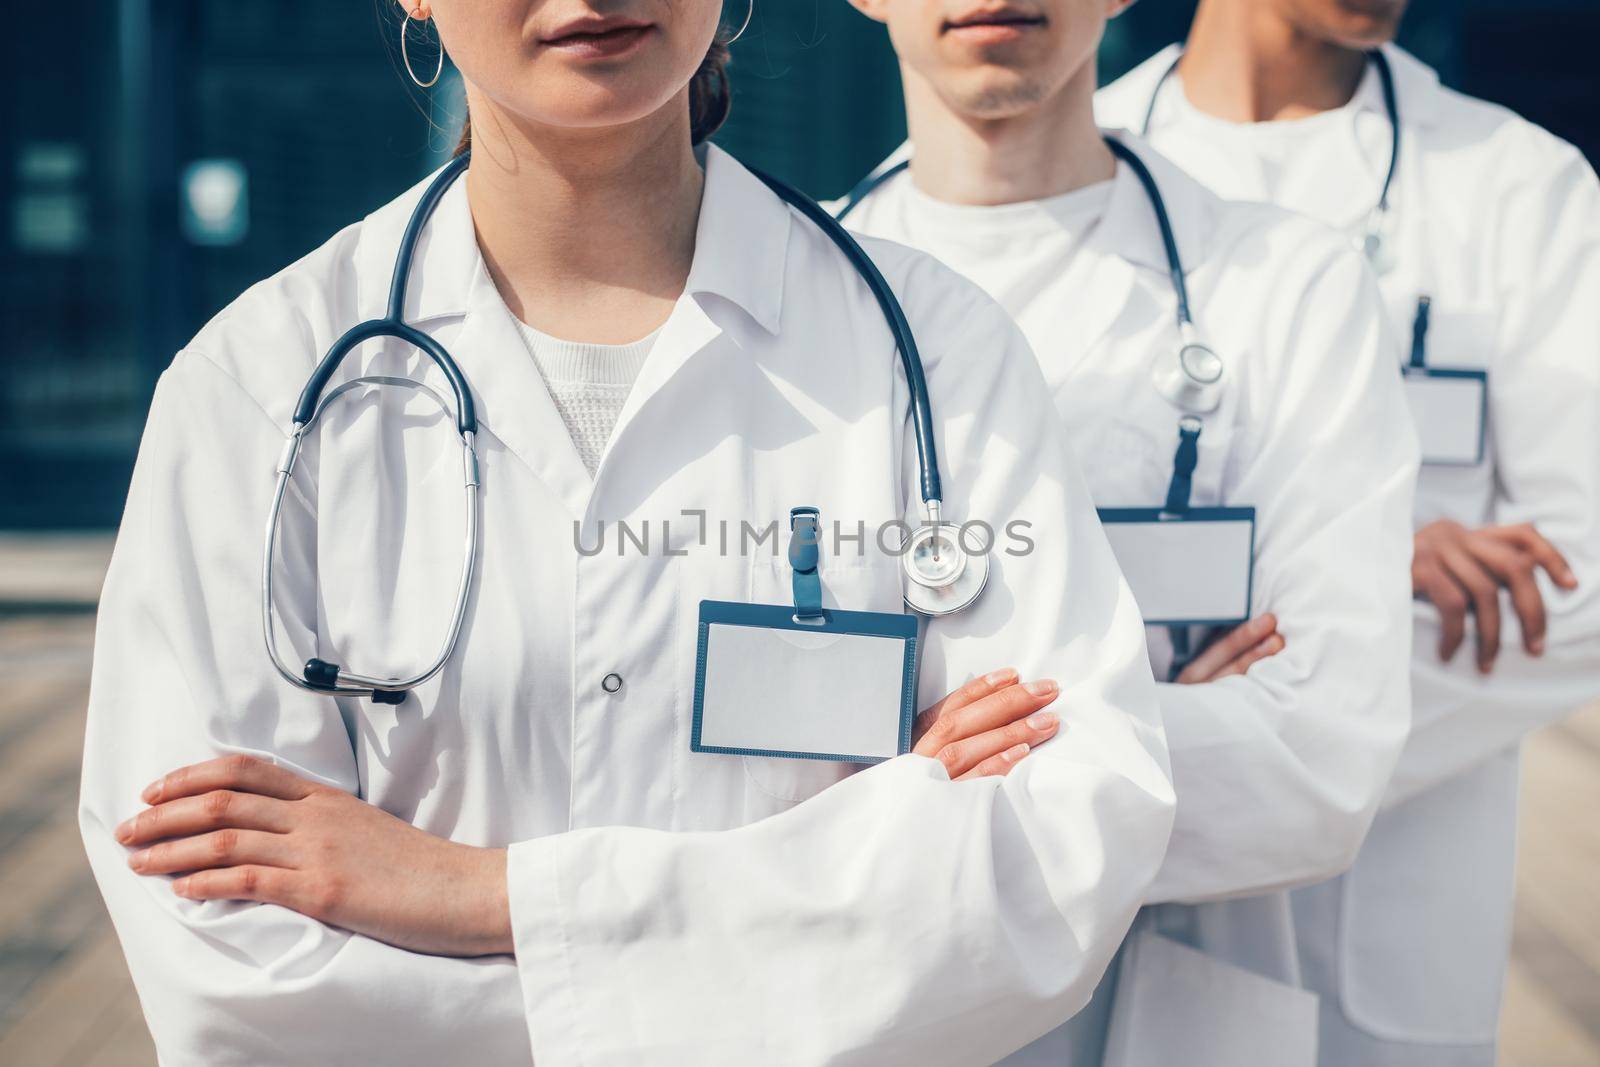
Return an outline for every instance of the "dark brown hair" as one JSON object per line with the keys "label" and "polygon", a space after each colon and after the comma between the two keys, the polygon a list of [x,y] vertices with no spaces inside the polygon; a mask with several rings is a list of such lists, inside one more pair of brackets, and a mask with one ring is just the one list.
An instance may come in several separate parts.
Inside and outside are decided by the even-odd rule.
{"label": "dark brown hair", "polygon": [[[730,54],[728,42],[720,29],[689,85],[689,100],[692,143],[698,145],[717,131],[727,118],[731,107],[731,87],[727,73]],[[471,148],[471,123],[469,115],[464,121],[462,130],[453,154],[457,157]]]}

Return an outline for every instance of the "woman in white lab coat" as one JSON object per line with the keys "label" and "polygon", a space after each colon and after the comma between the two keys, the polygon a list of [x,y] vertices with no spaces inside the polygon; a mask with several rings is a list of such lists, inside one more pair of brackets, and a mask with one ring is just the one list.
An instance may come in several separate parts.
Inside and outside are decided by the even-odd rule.
{"label": "woman in white lab coat", "polygon": [[[1600,695],[1600,270],[1600,184],[1579,151],[1505,109],[1445,89],[1434,72],[1390,43],[1405,3],[1362,7],[1330,2],[1284,5],[1208,0],[1201,4],[1181,66],[1178,48],[1166,49],[1098,95],[1101,121],[1147,127],[1154,145],[1225,196],[1273,201],[1338,226],[1360,241],[1373,232],[1380,283],[1407,362],[1487,373],[1487,424],[1480,457],[1449,465],[1424,460],[1416,502],[1412,683],[1414,726],[1373,829],[1351,872],[1294,900],[1307,985],[1322,995],[1322,1063],[1334,1065],[1491,1065],[1510,935],[1520,737]],[[1393,85],[1399,149],[1385,211],[1376,209],[1397,144],[1381,68],[1365,51],[1379,45]],[[1429,307],[1423,330],[1415,330],[1423,297]]]}
{"label": "woman in white lab coat", "polygon": [[[1408,727],[1410,508],[1418,460],[1375,284],[1358,254],[1328,228],[1267,205],[1225,203],[1126,131],[1107,134],[1094,124],[1095,49],[1112,1],[1053,0],[1007,9],[978,4],[947,10],[908,0],[856,0],[867,14],[886,20],[903,64],[911,167],[855,194],[847,225],[928,251],[980,284],[1013,314],[1029,339],[1098,506],[1124,509],[1255,508],[1254,568],[1199,551],[1197,539],[1163,550],[1167,589],[1140,583],[1147,616],[1232,572],[1237,604],[1250,592],[1258,616],[1174,670],[1174,637],[1200,643],[1217,628],[1153,626],[1146,631],[1156,675],[1181,683],[1158,686],[1179,801],[1173,839],[1115,979],[1089,1010],[1007,1063],[1154,1065],[1312,1064],[1317,1020],[1294,963],[1295,936],[1283,887],[1323,880],[1348,866],[1377,808]],[[1217,386],[1192,397],[1167,391],[1189,328],[1222,360]],[[1172,229],[1194,324],[1178,326],[1179,299],[1154,200],[1135,168],[1147,168]],[[1192,485],[1173,496],[1183,422],[1199,433],[1189,457]],[[1170,518],[1158,524],[1176,538],[1185,527]],[[1154,572],[1125,557],[1130,577]]]}
{"label": "woman in white lab coat", "polygon": [[[459,646],[443,670],[396,706],[310,694],[283,684],[261,650],[261,532],[295,399],[322,354],[351,324],[380,315],[415,188],[237,299],[179,352],[157,390],[101,608],[83,773],[81,830],[164,1063],[649,1063],[990,1062],[1067,1018],[1087,999],[1143,897],[1166,845],[1173,801],[1141,627],[1024,340],[997,305],[932,259],[880,241],[868,245],[921,341],[950,518],[1004,530],[976,605],[923,626],[917,707],[1000,663],[1059,680],[1060,735],[1001,775],[950,783],[946,763],[911,754],[848,777],[844,764],[690,752],[697,607],[702,599],[788,603],[793,575],[769,543],[750,553],[724,547],[721,531],[766,527],[803,503],[840,524],[819,546],[826,604],[899,613],[903,572],[873,531],[919,509],[906,383],[885,318],[860,277],[824,234],[727,155],[702,144],[717,2],[439,2],[432,13],[467,82],[474,145],[470,170],[445,196],[418,244],[404,318],[452,351],[478,404],[482,551]],[[451,615],[461,543],[461,463],[450,417],[418,390],[359,388],[327,409],[293,472],[275,566],[279,640],[300,660],[318,654],[396,677],[433,658]],[[595,458],[572,391],[550,369],[554,337],[610,346],[651,339],[608,440]],[[336,374],[415,377],[450,395],[435,365],[404,344],[366,344]],[[1021,703],[1050,703],[1049,684]]]}

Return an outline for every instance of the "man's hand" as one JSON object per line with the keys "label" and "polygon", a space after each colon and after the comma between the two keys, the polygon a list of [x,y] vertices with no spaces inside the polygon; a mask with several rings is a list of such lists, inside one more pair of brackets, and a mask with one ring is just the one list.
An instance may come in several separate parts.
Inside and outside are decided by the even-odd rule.
{"label": "man's hand", "polygon": [[1464,641],[1467,613],[1476,617],[1478,670],[1490,673],[1501,644],[1500,590],[1507,590],[1521,626],[1524,645],[1530,655],[1537,656],[1543,653],[1546,628],[1546,609],[1534,577],[1536,570],[1543,569],[1558,587],[1569,590],[1577,588],[1577,580],[1563,556],[1529,524],[1468,529],[1453,521],[1438,520],[1417,531],[1414,540],[1413,579],[1414,595],[1433,604],[1439,613],[1441,628],[1439,656],[1449,662]]}
{"label": "man's hand", "polygon": [[1276,630],[1276,617],[1270,612],[1232,628],[1213,641],[1181,671],[1176,680],[1178,684],[1203,684],[1233,675],[1242,675],[1256,662],[1276,654],[1285,648],[1285,640]]}
{"label": "man's hand", "polygon": [[116,828],[116,840],[134,849],[128,864],[141,875],[182,874],[173,883],[174,893],[193,900],[227,899],[279,904],[312,918],[418,952],[452,956],[472,956],[513,952],[503,850],[475,848],[434,836],[340,790],[310,782],[270,763],[236,754],[179,769],[149,786],[141,797],[150,806]]}
{"label": "man's hand", "polygon": [[1054,713],[1043,711],[1060,693],[1055,681],[1045,680],[1019,684],[1017,671],[1007,668],[979,677],[951,693],[919,715],[915,727],[913,752],[942,762],[952,780],[1005,775],[1036,745],[1057,734],[1060,720]]}

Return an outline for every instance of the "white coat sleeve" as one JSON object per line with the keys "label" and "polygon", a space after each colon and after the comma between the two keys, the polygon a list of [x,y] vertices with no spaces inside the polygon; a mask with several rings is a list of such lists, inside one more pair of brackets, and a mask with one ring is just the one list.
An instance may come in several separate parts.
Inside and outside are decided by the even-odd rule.
{"label": "white coat sleeve", "polygon": [[1532,523],[1567,558],[1580,584],[1574,592],[1562,591],[1538,575],[1548,617],[1545,654],[1535,658],[1526,652],[1508,599],[1502,597],[1502,645],[1491,675],[1480,675],[1468,645],[1448,663],[1440,662],[1437,614],[1428,604],[1417,605],[1413,735],[1402,755],[1387,802],[1395,805],[1463,772],[1600,695],[1600,183],[1577,149],[1560,145],[1560,164],[1519,181],[1502,199],[1485,251],[1498,279],[1499,321],[1489,385],[1492,454],[1497,484],[1492,521],[1497,524]]}
{"label": "white coat sleeve", "polygon": [[1271,371],[1250,379],[1243,441],[1230,461],[1227,500],[1258,509],[1254,612],[1275,612],[1286,648],[1240,675],[1205,684],[1159,686],[1179,807],[1170,849],[1152,890],[1152,901],[1192,901],[1250,894],[1331,877],[1350,864],[1378,806],[1407,731],[1409,697],[1411,508],[1419,457],[1378,289],[1361,257],[1341,246],[1326,252],[1308,286],[1290,274],[1264,329]]}
{"label": "white coat sleeve", "polygon": [[[141,808],[140,791],[174,767],[234,752],[266,758],[306,777],[352,791],[357,781],[354,756],[335,702],[294,690],[263,669],[259,587],[262,528],[283,433],[229,376],[203,356],[186,350],[163,376],[156,392],[101,604],[97,628],[79,812],[87,854],[117,930],[163,1067],[329,1063],[435,1064],[459,1061],[461,1035],[469,1034],[484,1063],[530,1061],[515,967],[510,957],[458,960],[415,954],[336,929],[272,904],[185,901],[172,894],[170,878],[134,875],[112,831]],[[309,651],[315,612],[309,593],[315,548],[306,522],[290,522],[282,545],[279,606],[294,656]]]}
{"label": "white coat sleeve", "polygon": [[1140,620],[1070,459],[1041,375],[1015,325],[965,283],[925,259],[921,307],[908,297],[906,310],[923,341],[952,518],[1028,522],[1034,550],[1014,557],[997,551],[987,591],[972,609],[927,625],[919,695],[922,705],[967,678],[1007,664],[1060,682],[1064,730],[1005,777],[950,783],[938,762],[911,754],[863,771],[777,817],[726,832],[675,834],[628,828],[586,829],[511,846],[509,883],[516,948],[536,1060],[556,1064],[987,1064],[1056,1026],[1085,1003],[1132,919],[1165,846],[1173,803]]}

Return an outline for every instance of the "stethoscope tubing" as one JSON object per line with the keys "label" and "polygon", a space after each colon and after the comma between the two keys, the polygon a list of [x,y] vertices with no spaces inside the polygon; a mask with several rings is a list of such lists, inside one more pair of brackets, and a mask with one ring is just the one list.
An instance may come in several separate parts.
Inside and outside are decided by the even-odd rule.
{"label": "stethoscope tubing", "polygon": [[[1140,183],[1157,221],[1172,287],[1176,300],[1176,314],[1180,330],[1190,330],[1194,325],[1183,266],[1173,227],[1158,185],[1148,168],[1135,152],[1114,138],[1107,136],[1102,139],[1110,151],[1130,169]],[[910,167],[909,157],[867,176],[848,193],[833,221],[840,224],[869,196],[880,187]]]}
{"label": "stethoscope tubing", "polygon": [[[332,345],[304,386],[293,414],[291,432],[280,460],[265,532],[261,582],[263,638],[270,661],[283,679],[300,689],[325,695],[374,697],[405,693],[435,676],[451,658],[459,642],[477,561],[479,516],[479,480],[475,444],[477,421],[470,386],[444,345],[403,321],[406,294],[418,240],[444,195],[469,166],[471,153],[464,153],[447,164],[424,191],[408,222],[397,251],[386,316],[353,326]],[[450,623],[440,652],[426,668],[408,677],[392,678],[362,674],[313,658],[298,672],[284,662],[276,645],[274,565],[282,507],[304,439],[331,402],[354,387],[400,385],[423,389],[448,410],[440,394],[417,380],[380,375],[355,378],[323,395],[346,356],[363,342],[391,337],[424,352],[443,374],[453,395],[456,428],[462,442],[466,518],[461,573]],[[868,286],[892,332],[907,379],[920,472],[920,490],[929,524],[941,523],[942,488],[925,373],[910,325],[891,287],[866,252],[825,210],[804,194],[767,174],[754,172],[777,196],[807,217],[838,247]]]}
{"label": "stethoscope tubing", "polygon": [[[429,335],[405,323],[402,319],[412,263],[420,235],[450,186],[466,171],[471,156],[465,152],[445,166],[424,192],[409,219],[397,253],[386,316],[353,326],[332,345],[304,386],[292,417],[292,429],[277,467],[277,478],[266,523],[261,581],[263,636],[268,656],[279,675],[297,688],[326,695],[358,696],[405,692],[428,681],[442,669],[459,643],[477,560],[479,514],[478,497],[479,474],[475,446],[477,422],[471,391],[461,371],[444,346]],[[324,397],[326,387],[346,357],[361,343],[391,337],[424,352],[443,374],[453,395],[455,427],[462,443],[466,517],[464,525],[463,562],[451,619],[439,653],[426,668],[408,677],[395,678],[366,675],[313,658],[297,673],[279,655],[276,637],[274,571],[276,541],[284,498],[304,439],[331,402],[350,389],[362,386],[401,385],[423,389],[448,411],[450,406],[431,388],[416,380],[379,375],[351,379]],[[326,676],[314,682],[313,671]]]}
{"label": "stethoscope tubing", "polygon": [[936,511],[942,499],[942,485],[938,463],[930,403],[923,366],[913,333],[897,298],[871,258],[835,217],[808,196],[770,175],[751,169],[753,173],[784,201],[799,210],[836,245],[867,284],[893,334],[907,380],[911,399],[913,428],[919,458],[921,498]]}
{"label": "stethoscope tubing", "polygon": [[1158,185],[1145,163],[1130,148],[1113,138],[1105,137],[1105,144],[1118,159],[1127,165],[1141,185],[1157,222],[1176,305],[1176,317],[1180,331],[1192,329],[1194,324],[1182,260],[1172,224]]}
{"label": "stethoscope tubing", "polygon": [[400,678],[370,676],[338,668],[334,686],[311,683],[304,668],[298,673],[288,667],[278,652],[274,619],[275,592],[274,583],[275,547],[282,506],[303,439],[329,405],[343,393],[359,387],[389,385],[421,389],[448,411],[443,398],[430,387],[413,379],[375,375],[351,379],[326,396],[305,424],[298,425],[287,443],[277,468],[277,477],[266,525],[261,586],[263,634],[268,656],[280,676],[298,688],[326,695],[364,696],[376,692],[403,692],[427,682],[441,670],[453,654],[463,628],[477,557],[479,511],[478,502],[479,481],[474,432],[462,433],[465,512],[462,567],[450,622],[443,645],[434,662],[412,676]]}
{"label": "stethoscope tubing", "polygon": [[[1381,50],[1375,48],[1366,52],[1366,59],[1375,69],[1378,77],[1386,115],[1390,128],[1390,156],[1377,201],[1370,214],[1368,228],[1372,230],[1377,219],[1387,214],[1390,209],[1389,199],[1397,174],[1401,151],[1401,128],[1398,96],[1390,63]],[[1181,63],[1182,55],[1181,50],[1158,78],[1149,98],[1140,128],[1140,137],[1148,138],[1162,91]]]}

